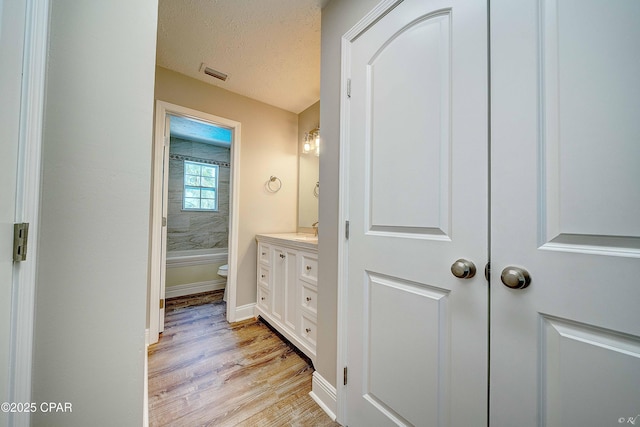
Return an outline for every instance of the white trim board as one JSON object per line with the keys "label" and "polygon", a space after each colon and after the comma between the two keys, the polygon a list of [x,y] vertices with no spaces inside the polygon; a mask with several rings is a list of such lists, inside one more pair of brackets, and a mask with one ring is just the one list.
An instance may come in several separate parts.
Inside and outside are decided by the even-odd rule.
{"label": "white trim board", "polygon": [[[255,317],[254,310],[255,312],[256,303],[251,303],[241,306],[237,307],[233,312],[234,318],[233,322],[237,322],[249,319]],[[227,318],[229,318],[229,307],[227,310]],[[229,294],[229,291],[226,292]]]}
{"label": "white trim board", "polygon": [[238,253],[237,247],[239,224],[240,155],[241,149],[241,123],[231,120],[160,100],[156,100],[153,169],[152,215],[150,235],[151,239],[150,258],[149,315],[150,343],[157,342],[161,326],[160,317],[159,300],[165,297],[161,290],[164,272],[166,268],[166,259],[163,259],[162,223],[163,211],[163,187],[164,147],[170,144],[169,137],[165,142],[165,124],[167,115],[181,116],[223,126],[233,130],[233,141],[231,147],[230,167],[231,171],[230,194],[229,231],[228,263],[229,267],[227,281],[227,321],[235,322],[238,310],[236,306],[236,292]]}
{"label": "white trim board", "polygon": [[334,387],[315,370],[312,376],[312,390],[309,395],[325,412],[330,417],[332,421],[336,421],[337,401],[336,388]]}
{"label": "white trim board", "polygon": [[143,411],[143,427],[148,427],[149,423],[148,385],[148,358],[149,336],[149,330],[147,327],[145,330],[145,340],[144,379],[144,388]]}
{"label": "white trim board", "polygon": [[165,298],[173,298],[183,296],[224,289],[226,285],[226,279],[217,279],[213,280],[169,286],[166,287]]}
{"label": "white trim board", "polygon": [[[10,370],[12,374],[8,387],[10,400],[14,402],[31,402],[32,370],[36,282],[37,249],[39,226],[42,139],[49,23],[49,0],[25,0],[26,8],[23,59],[23,70],[20,121],[19,150],[15,222],[29,222],[29,251],[27,260],[14,265],[12,300],[13,319],[10,334]],[[9,414],[9,426],[30,426],[30,413]]]}

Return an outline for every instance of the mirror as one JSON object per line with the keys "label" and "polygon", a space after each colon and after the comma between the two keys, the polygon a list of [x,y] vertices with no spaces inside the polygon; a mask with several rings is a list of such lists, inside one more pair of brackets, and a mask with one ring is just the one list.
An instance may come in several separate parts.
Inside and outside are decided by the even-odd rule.
{"label": "mirror", "polygon": [[315,147],[309,147],[308,153],[305,153],[305,135],[308,139],[312,138],[315,145],[315,135],[309,136],[315,130],[319,129],[319,121],[320,105],[319,101],[314,104],[299,114],[298,119],[299,168],[298,175],[298,231],[307,232],[313,232],[312,224],[318,221],[319,179],[319,156],[316,155]]}

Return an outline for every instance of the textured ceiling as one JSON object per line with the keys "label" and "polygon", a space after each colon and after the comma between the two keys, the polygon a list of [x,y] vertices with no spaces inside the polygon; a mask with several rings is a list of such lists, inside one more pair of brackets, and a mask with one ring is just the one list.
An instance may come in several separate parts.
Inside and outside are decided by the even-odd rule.
{"label": "textured ceiling", "polygon": [[[158,65],[231,91],[281,108],[298,114],[320,98],[320,10],[324,0],[159,0],[157,60]],[[229,78],[224,83],[199,71],[203,62],[209,67],[228,74]]]}

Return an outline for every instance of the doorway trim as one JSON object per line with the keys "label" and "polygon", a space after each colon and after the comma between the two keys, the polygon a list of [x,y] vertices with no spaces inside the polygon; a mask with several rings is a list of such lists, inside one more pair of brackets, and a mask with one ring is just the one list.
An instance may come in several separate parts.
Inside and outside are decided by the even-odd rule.
{"label": "doorway trim", "polygon": [[158,342],[160,309],[158,303],[161,298],[161,270],[167,266],[163,264],[161,246],[162,242],[163,170],[164,166],[163,155],[165,144],[165,139],[164,135],[167,115],[180,116],[224,126],[233,130],[233,139],[230,152],[231,157],[230,162],[230,199],[228,261],[229,268],[227,280],[227,321],[234,322],[236,317],[236,293],[238,249],[237,248],[239,221],[239,191],[241,139],[241,123],[221,117],[156,99],[155,124],[153,158],[152,208],[151,223],[149,289],[149,343]]}
{"label": "doorway trim", "polygon": [[[22,90],[18,147],[19,152],[16,185],[16,199],[15,222],[30,222],[28,259],[20,263],[14,263],[13,271],[12,310],[10,337],[10,360],[9,399],[14,402],[30,402],[32,393],[32,365],[35,329],[35,308],[41,185],[42,142],[43,138],[48,42],[50,0],[25,0],[26,9],[24,33]],[[8,422],[10,426],[30,426],[30,413],[9,414]]]}

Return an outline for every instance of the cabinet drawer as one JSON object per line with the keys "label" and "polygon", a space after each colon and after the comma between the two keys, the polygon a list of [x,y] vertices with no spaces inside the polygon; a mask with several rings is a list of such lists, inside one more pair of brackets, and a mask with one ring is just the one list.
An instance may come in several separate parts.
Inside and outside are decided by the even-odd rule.
{"label": "cabinet drawer", "polygon": [[271,269],[268,267],[264,267],[266,266],[259,265],[258,271],[258,275],[257,280],[258,280],[258,284],[265,286],[265,287],[270,289],[270,283]]}
{"label": "cabinet drawer", "polygon": [[308,317],[304,314],[302,314],[301,319],[301,323],[302,329],[301,327],[300,335],[303,340],[307,342],[315,349],[316,344],[317,330],[317,325],[315,319]]}
{"label": "cabinet drawer", "polygon": [[270,292],[266,289],[261,286],[258,286],[257,291],[257,303],[260,308],[266,311],[270,311],[271,304],[270,303]]}
{"label": "cabinet drawer", "polygon": [[317,284],[318,264],[317,256],[309,254],[303,253],[301,255],[301,266],[300,277],[310,282],[310,283]]}
{"label": "cabinet drawer", "polygon": [[308,310],[314,314],[318,313],[317,312],[317,292],[313,289],[302,284],[301,289],[301,303],[302,307]]}
{"label": "cabinet drawer", "polygon": [[271,265],[270,248],[271,250],[270,245],[260,242],[258,244],[258,259],[259,263],[266,265]]}

